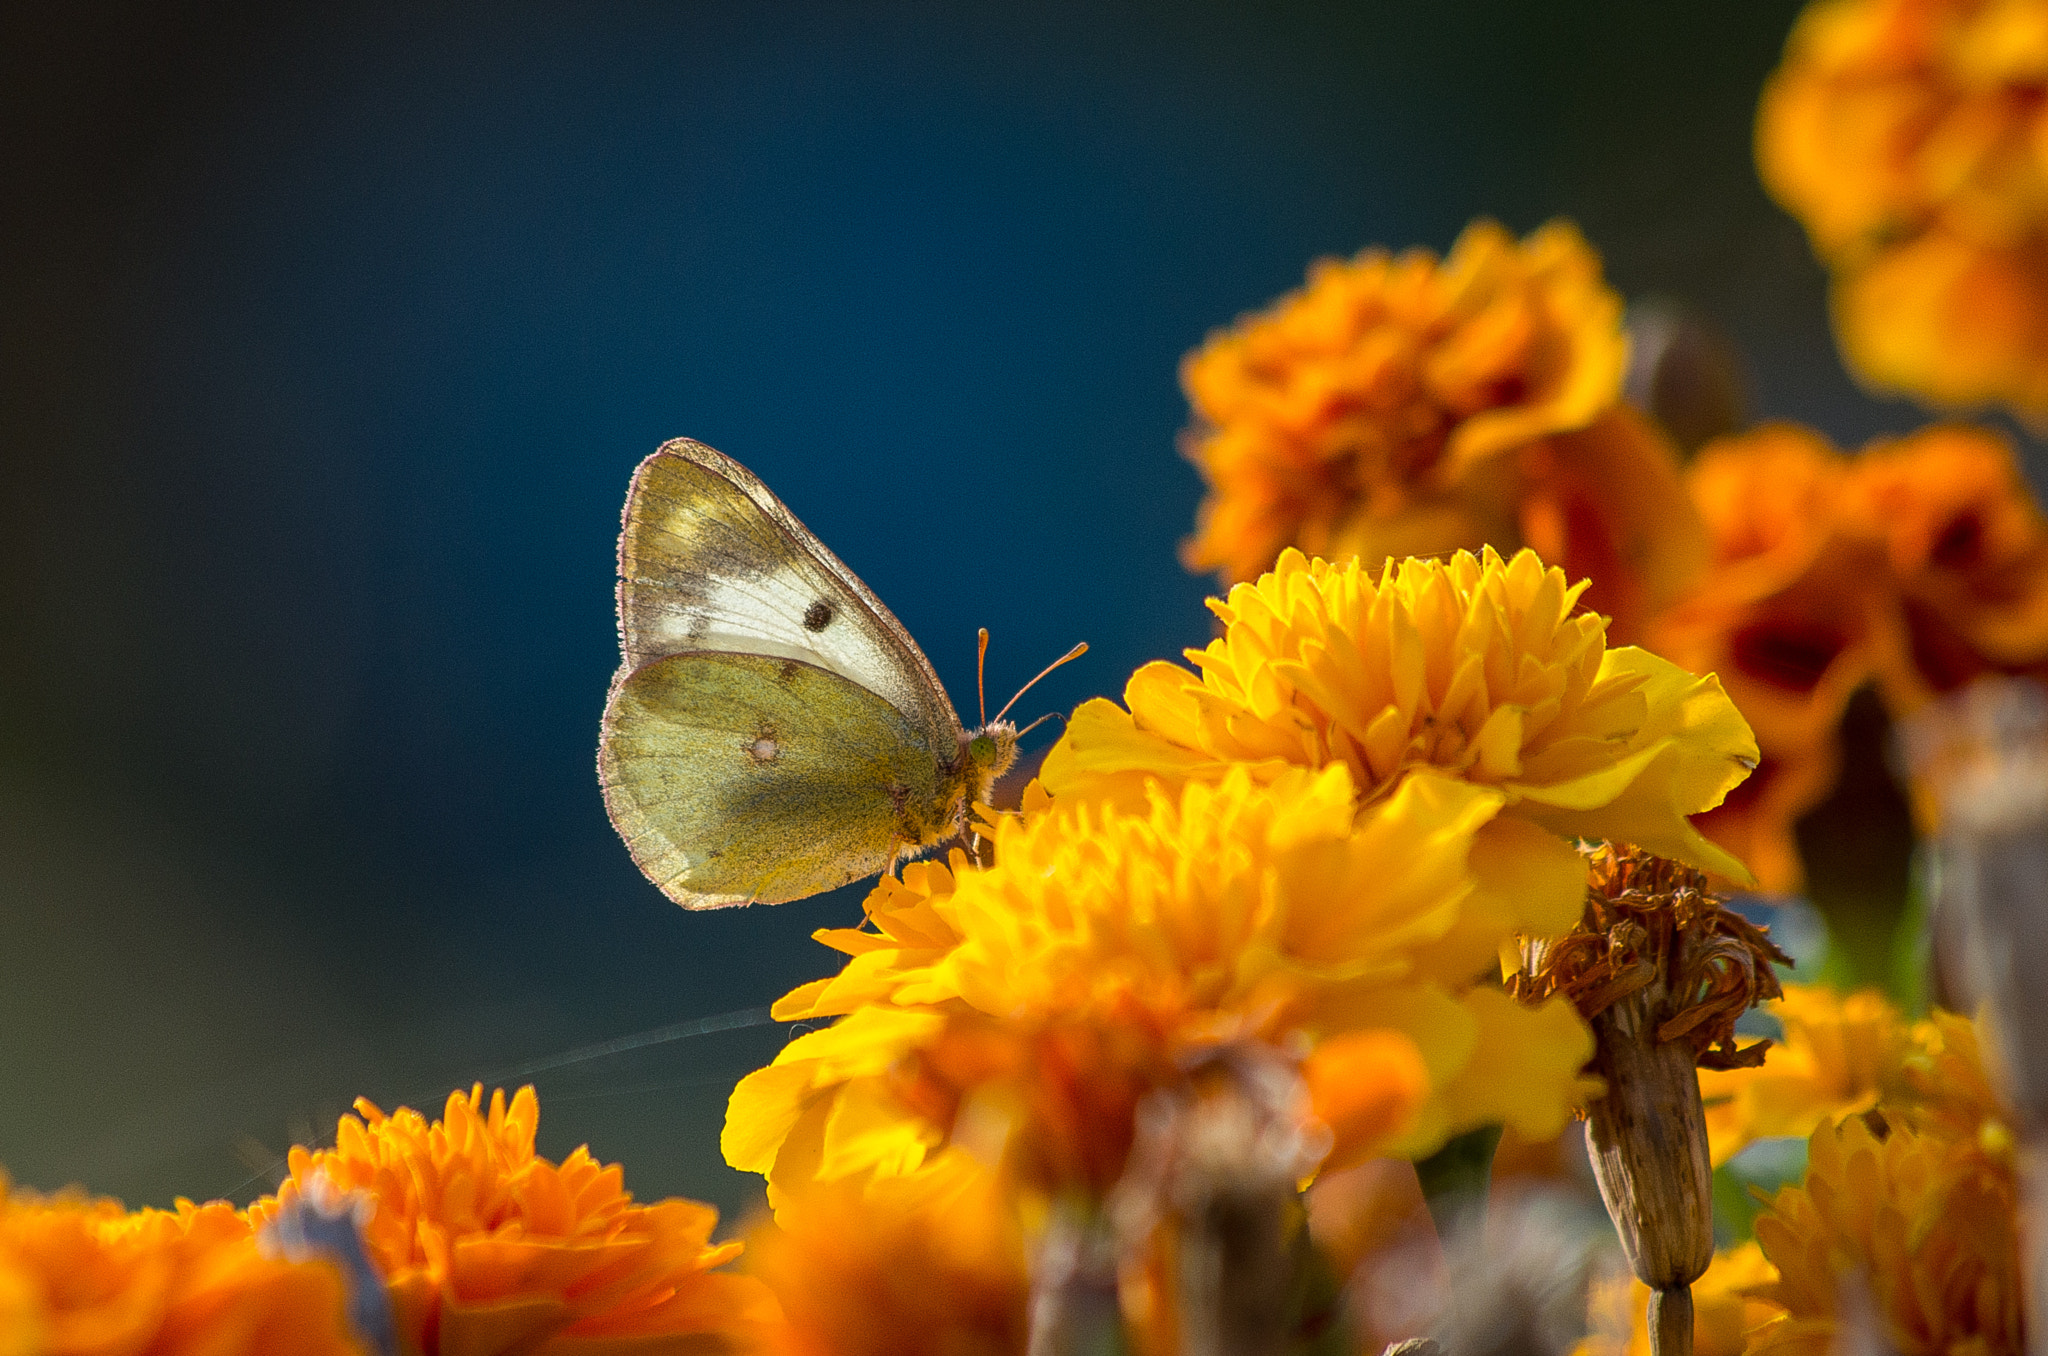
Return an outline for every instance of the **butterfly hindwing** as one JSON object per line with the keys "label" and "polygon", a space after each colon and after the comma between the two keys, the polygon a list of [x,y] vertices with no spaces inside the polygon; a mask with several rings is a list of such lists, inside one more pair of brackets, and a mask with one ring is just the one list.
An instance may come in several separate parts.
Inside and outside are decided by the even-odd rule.
{"label": "butterfly hindwing", "polygon": [[942,812],[948,795],[946,767],[957,754],[952,738],[941,748],[884,697],[833,671],[793,658],[737,653],[686,653],[654,658],[617,681],[606,708],[599,769],[609,810],[639,866],[670,898],[690,908],[781,902],[829,889],[883,869],[904,835],[904,817]]}
{"label": "butterfly hindwing", "polygon": [[692,652],[750,654],[796,659],[829,671],[881,697],[923,732],[928,743],[949,745],[957,739],[960,723],[929,662],[886,607],[742,465],[704,445],[678,438],[641,463],[629,493],[619,549],[619,610],[624,676],[661,656]]}

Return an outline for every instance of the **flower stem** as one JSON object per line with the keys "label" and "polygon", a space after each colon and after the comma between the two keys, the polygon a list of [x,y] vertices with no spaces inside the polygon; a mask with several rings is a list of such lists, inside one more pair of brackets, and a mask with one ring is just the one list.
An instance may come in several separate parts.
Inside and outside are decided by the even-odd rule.
{"label": "flower stem", "polygon": [[1451,1138],[1438,1152],[1416,1163],[1418,1179],[1439,1236],[1448,1248],[1453,1239],[1483,1230],[1493,1159],[1502,1135],[1501,1125],[1485,1126]]}

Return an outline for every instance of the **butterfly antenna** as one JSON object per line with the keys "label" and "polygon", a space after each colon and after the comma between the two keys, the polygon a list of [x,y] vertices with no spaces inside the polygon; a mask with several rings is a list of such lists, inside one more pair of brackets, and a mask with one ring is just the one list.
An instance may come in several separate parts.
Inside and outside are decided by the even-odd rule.
{"label": "butterfly antenna", "polygon": [[979,645],[977,663],[977,691],[981,724],[987,725],[985,687],[985,662],[989,641],[989,631],[985,626],[978,631]]}
{"label": "butterfly antenna", "polygon": [[1048,712],[1017,732],[1017,738],[1020,743],[1030,732],[1048,720],[1057,719],[1064,721],[1064,717],[1059,712]]}
{"label": "butterfly antenna", "polygon": [[1048,665],[1037,675],[1023,686],[997,714],[995,720],[1000,721],[1017,700],[1034,685],[1060,666],[1077,658],[1086,653],[1089,647],[1085,641],[1077,644],[1065,654]]}

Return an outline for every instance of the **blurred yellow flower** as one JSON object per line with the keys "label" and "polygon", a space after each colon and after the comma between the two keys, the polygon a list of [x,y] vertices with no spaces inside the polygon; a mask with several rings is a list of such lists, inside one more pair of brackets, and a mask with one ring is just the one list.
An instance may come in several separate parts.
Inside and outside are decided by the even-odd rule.
{"label": "blurred yellow flower", "polygon": [[1153,795],[1139,815],[1083,801],[995,825],[995,866],[951,875],[951,895],[884,886],[894,912],[914,898],[961,937],[940,959],[910,966],[901,947],[876,952],[863,1004],[831,1028],[799,1037],[733,1092],[723,1143],[729,1164],[768,1175],[777,1205],[808,1177],[894,1176],[915,1170],[943,1145],[964,1140],[1013,1159],[1031,1179],[1105,1189],[1121,1173],[1137,1098],[1185,1076],[1187,1056],[1247,1040],[1298,1053],[1315,1105],[1332,1119],[1332,1165],[1379,1151],[1426,1153],[1459,1129],[1504,1120],[1542,1136],[1567,1119],[1591,1042],[1566,1003],[1529,1010],[1473,980],[1538,904],[1515,892],[1512,870],[1493,872],[1496,894],[1474,879],[1475,834],[1499,809],[1498,794],[1445,777],[1418,774],[1360,818],[1348,769],[1338,764],[1315,774],[1298,768],[1262,784],[1243,770]]}
{"label": "blurred yellow flower", "polygon": [[2048,7],[2039,0],[1818,0],[1801,15],[1760,103],[1757,128],[1757,160],[1767,188],[1805,225],[1814,248],[1834,273],[1835,326],[1845,357],[1866,382],[1946,405],[2002,401],[2034,419],[2048,417],[2048,111],[2038,94],[2048,70]]}
{"label": "blurred yellow flower", "polygon": [[1598,606],[1631,614],[1671,592],[1695,564],[1696,545],[1672,450],[1659,432],[1619,403],[1628,354],[1619,299],[1601,278],[1598,258],[1571,225],[1555,221],[1518,243],[1496,224],[1482,220],[1470,225],[1441,263],[1427,251],[1368,250],[1352,260],[1317,263],[1304,289],[1211,338],[1184,362],[1182,376],[1196,419],[1184,445],[1211,488],[1184,556],[1191,568],[1218,571],[1227,583],[1247,581],[1270,568],[1287,546],[1332,559],[1358,555],[1369,568],[1390,557],[1436,554],[1459,548],[1535,546],[1579,575],[1592,574]]}
{"label": "blurred yellow flower", "polygon": [[1585,871],[1567,839],[1611,839],[1746,882],[1743,865],[1700,835],[1687,817],[1716,807],[1757,761],[1756,742],[1713,675],[1697,676],[1641,649],[1606,649],[1604,618],[1575,609],[1583,589],[1527,551],[1505,560],[1490,549],[1441,561],[1409,559],[1372,572],[1356,561],[1333,564],[1288,551],[1269,574],[1209,604],[1224,623],[1224,636],[1188,656],[1200,673],[1162,662],[1141,667],[1125,688],[1128,711],[1100,698],[1082,705],[1046,760],[1040,777],[1056,797],[1140,802],[1146,785],[1215,779],[1237,765],[1266,781],[1293,767],[1346,766],[1366,802],[1388,795],[1417,769],[1435,769],[1496,793],[1503,810],[1485,834],[1481,857],[1511,862],[1546,899],[1533,931],[1565,931],[1577,918]]}
{"label": "blurred yellow flower", "polygon": [[1809,1138],[1807,1176],[1801,1185],[1782,1188],[1756,1222],[1756,1240],[1781,1276],[1756,1292],[1785,1310],[1754,1333],[1749,1350],[1756,1356],[1826,1356],[1851,1337],[1843,1329],[1870,1324],[1855,1340],[1906,1356],[1940,1356],[1960,1352],[2013,1356],[2025,1350],[2016,1186],[2010,1159],[1987,1160],[1975,1142],[1893,1124],[1882,1136],[1860,1115],[1817,1128]]}
{"label": "blurred yellow flower", "polygon": [[[403,1107],[389,1116],[363,1098],[339,1122],[333,1150],[291,1149],[289,1178],[301,1191],[331,1188],[368,1193],[375,1209],[364,1230],[367,1253],[388,1286],[401,1345],[423,1353],[500,1353],[713,1352],[739,1349],[776,1310],[764,1288],[752,1279],[711,1270],[740,1253],[740,1244],[710,1245],[716,1210],[681,1198],[638,1206],[623,1189],[621,1168],[601,1165],[582,1147],[557,1166],[533,1151],[539,1104],[531,1086],[509,1099],[498,1089],[486,1103],[480,1086],[450,1095],[438,1122]],[[275,1197],[252,1204],[249,1215],[259,1227],[279,1211]]]}
{"label": "blurred yellow flower", "polygon": [[911,1174],[862,1186],[845,1181],[805,1183],[786,1201],[776,1223],[762,1222],[749,1232],[745,1270],[764,1281],[780,1301],[784,1321],[770,1325],[758,1350],[768,1356],[1020,1356],[1026,1349],[1029,1285],[1022,1227],[996,1173],[955,1149]]}
{"label": "blurred yellow flower", "polygon": [[[1783,1312],[1776,1304],[1753,1297],[1753,1291],[1778,1279],[1778,1273],[1753,1240],[1716,1254],[1705,1273],[1691,1287],[1694,1315],[1693,1356],[1744,1356],[1748,1333]],[[1589,1297],[1590,1334],[1576,1348],[1572,1356],[1650,1356],[1652,1348],[1647,1323],[1650,1287],[1618,1270],[1594,1286]]]}
{"label": "blurred yellow flower", "polygon": [[1760,1067],[1725,1070],[1702,1070],[1699,1076],[1714,1164],[1718,1166],[1759,1138],[1809,1135],[1822,1122],[1865,1111],[1883,1099],[1889,1103],[1912,1092],[1905,1064],[1915,1048],[1911,1029],[1887,998],[1873,989],[1845,995],[1823,985],[1787,985],[1781,997],[1765,1007],[1782,1025],[1783,1034]]}
{"label": "blurred yellow flower", "polygon": [[0,1352],[8,1356],[239,1356],[289,1351],[310,1356],[354,1356],[364,1351],[348,1328],[343,1273],[325,1261],[292,1262],[265,1254],[246,1219],[225,1201],[127,1213],[117,1202],[68,1193],[46,1198],[10,1189],[0,1174]]}

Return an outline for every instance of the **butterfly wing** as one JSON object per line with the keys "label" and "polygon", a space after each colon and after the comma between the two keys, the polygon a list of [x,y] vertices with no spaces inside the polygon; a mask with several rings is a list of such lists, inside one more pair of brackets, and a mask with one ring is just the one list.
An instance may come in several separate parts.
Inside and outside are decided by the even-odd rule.
{"label": "butterfly wing", "polygon": [[928,660],[889,610],[749,470],[715,450],[688,439],[676,439],[641,462],[629,491],[619,549],[618,609],[623,658],[620,681],[652,659],[683,653],[735,653],[791,658],[828,670],[881,697],[950,757],[960,731],[959,720]]}
{"label": "butterfly wing", "polygon": [[943,799],[941,760],[954,757],[953,740],[935,750],[920,729],[881,696],[839,674],[797,659],[737,653],[685,653],[656,658],[616,683],[606,710],[599,768],[608,808],[638,865],[670,898],[690,909],[781,902],[826,890],[882,870],[904,837],[903,816]]}

